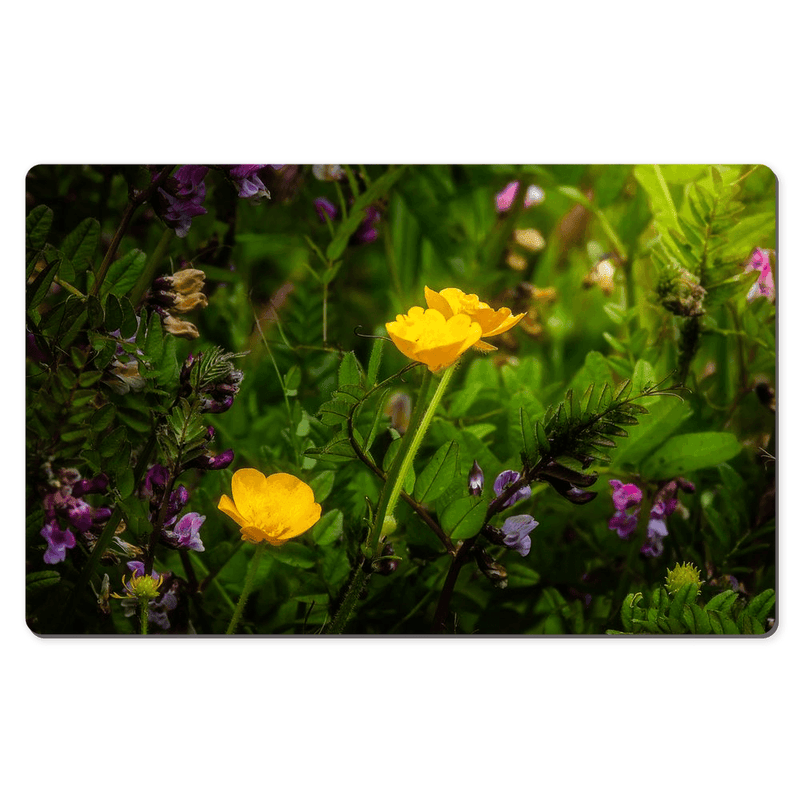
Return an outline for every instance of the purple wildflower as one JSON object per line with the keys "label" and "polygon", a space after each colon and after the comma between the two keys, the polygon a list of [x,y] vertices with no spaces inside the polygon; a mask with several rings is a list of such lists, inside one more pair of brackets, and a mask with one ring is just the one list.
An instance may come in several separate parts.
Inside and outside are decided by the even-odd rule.
{"label": "purple wildflower", "polygon": [[638,525],[638,516],[642,499],[642,492],[635,484],[623,484],[620,480],[612,479],[608,481],[613,491],[612,498],[616,511],[609,521],[608,526],[610,530],[616,530],[621,539],[628,540]]}
{"label": "purple wildflower", "polygon": [[[506,486],[517,481],[522,476],[518,472],[511,470],[505,470],[498,475],[493,485],[494,492],[497,497],[501,495]],[[531,488],[528,486],[523,486],[506,499],[502,506],[502,510],[509,508],[518,502],[527,498],[531,495]]]}
{"label": "purple wildflower", "polygon": [[[507,212],[512,206],[517,194],[520,185],[519,181],[514,181],[509,184],[495,196],[495,203],[497,212],[502,213]],[[535,185],[530,185],[527,189],[523,204],[525,208],[540,204],[544,199],[544,193],[541,188]]]}
{"label": "purple wildflower", "polygon": [[475,459],[474,461],[468,477],[468,491],[470,495],[477,496],[481,495],[484,487],[484,474],[477,462]]}
{"label": "purple wildflower", "polygon": [[165,530],[163,533],[165,538],[168,543],[175,547],[185,548],[203,552],[205,548],[199,536],[199,531],[207,517],[199,515],[197,512],[189,512],[182,517],[174,526],[172,531]]}
{"label": "purple wildflower", "polygon": [[77,481],[72,488],[72,497],[80,497],[86,494],[99,493],[103,493],[107,489],[109,480],[107,475],[101,473],[92,479],[82,479]]}
{"label": "purple wildflower", "polygon": [[197,165],[184,165],[176,170],[174,177],[178,184],[176,193],[182,197],[197,195],[201,203],[205,196],[205,188],[204,181],[205,177],[208,172],[208,167]]}
{"label": "purple wildflower", "polygon": [[756,271],[760,274],[748,293],[747,300],[751,303],[756,297],[763,296],[767,297],[770,301],[774,301],[775,297],[775,287],[770,262],[769,251],[758,248],[755,248],[743,272],[748,273]]}
{"label": "purple wildflower", "polygon": [[233,167],[228,167],[228,174],[236,187],[239,198],[270,198],[270,194],[257,172],[268,165],[238,165]]}
{"label": "purple wildflower", "polygon": [[624,511],[632,507],[640,504],[642,500],[642,492],[635,484],[623,484],[618,480],[613,479],[608,481],[613,489],[612,498],[615,508],[619,511]]}
{"label": "purple wildflower", "polygon": [[351,238],[354,243],[367,244],[373,242],[378,236],[378,230],[377,226],[380,219],[380,213],[375,207],[369,206],[366,210],[364,218]]}
{"label": "purple wildflower", "polygon": [[159,192],[165,202],[165,207],[161,215],[168,226],[174,228],[177,236],[181,238],[186,237],[193,217],[206,214],[207,210],[200,205],[202,199],[191,198],[180,199],[171,195],[159,187]]}
{"label": "purple wildflower", "polygon": [[74,548],[76,544],[76,540],[74,534],[68,529],[62,530],[57,521],[54,520],[44,525],[40,532],[47,542],[48,546],[43,558],[45,563],[51,565],[64,561],[66,557],[66,550]]}
{"label": "purple wildflower", "polygon": [[91,528],[93,521],[93,509],[87,502],[73,497],[68,498],[69,503],[67,513],[68,521],[77,528],[80,532],[85,533]]}
{"label": "purple wildflower", "polygon": [[331,220],[335,219],[337,215],[337,210],[334,204],[325,197],[319,197],[314,200],[314,206],[317,214],[322,222],[325,222],[326,215]]}
{"label": "purple wildflower", "polygon": [[504,543],[506,547],[517,550],[523,558],[529,554],[531,547],[530,532],[540,524],[529,515],[518,515],[509,517],[503,522],[502,531],[504,539]]}
{"label": "purple wildflower", "polygon": [[632,513],[628,513],[624,511],[617,511],[610,519],[608,525],[609,529],[616,530],[620,538],[624,540],[629,539],[631,535],[636,528],[638,523],[638,516],[639,510],[637,509]]}
{"label": "purple wildflower", "polygon": [[[137,560],[129,560],[127,564],[128,569],[131,570],[133,577],[139,577],[144,575],[144,562]],[[159,577],[159,573],[153,569],[151,572],[151,577],[156,581]]]}

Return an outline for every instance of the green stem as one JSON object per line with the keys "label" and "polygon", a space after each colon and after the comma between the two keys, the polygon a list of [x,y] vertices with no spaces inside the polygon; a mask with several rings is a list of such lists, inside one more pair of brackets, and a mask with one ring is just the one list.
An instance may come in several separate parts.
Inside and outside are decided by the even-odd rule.
{"label": "green stem", "polygon": [[[416,430],[409,429],[406,435],[412,435],[410,444],[400,465],[400,469],[391,488],[384,514],[384,518],[392,514],[402,491],[406,477],[434,415],[436,409],[452,376],[455,369],[455,363],[444,371],[434,394]],[[376,514],[376,524],[373,530],[373,538],[382,528],[384,519],[378,519]],[[391,482],[391,473],[386,485]]]}
{"label": "green stem", "polygon": [[439,403],[455,369],[455,363],[444,371],[434,394],[427,406],[426,401],[433,379],[431,371],[426,370],[408,429],[402,440],[399,450],[393,461],[381,494],[372,527],[368,535],[365,550],[366,558],[360,557],[352,573],[348,586],[335,616],[324,632],[330,634],[337,634],[342,632],[369,578],[371,560],[376,553],[381,531],[387,516],[391,515],[400,497],[406,477]]}
{"label": "green stem", "polygon": [[140,615],[141,635],[147,635],[148,629],[148,625],[149,603],[147,599],[142,598],[140,601]]}
{"label": "green stem", "polygon": [[266,546],[266,540],[261,540],[257,545],[249,567],[242,593],[228,627],[226,634],[230,635],[234,634],[240,620],[248,597],[252,589],[252,587],[258,567]]}
{"label": "green stem", "polygon": [[92,295],[97,296],[113,261],[120,243],[130,224],[137,209],[152,197],[155,192],[168,178],[174,167],[168,166],[161,170],[148,187],[133,197],[129,202],[124,212],[123,217],[116,231],[95,277],[95,281],[90,293]]}

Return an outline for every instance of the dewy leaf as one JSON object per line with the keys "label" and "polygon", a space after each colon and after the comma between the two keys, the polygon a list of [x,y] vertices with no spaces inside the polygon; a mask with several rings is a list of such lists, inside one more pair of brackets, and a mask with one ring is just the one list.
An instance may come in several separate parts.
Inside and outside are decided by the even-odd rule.
{"label": "dewy leaf", "polygon": [[464,497],[450,504],[441,515],[441,524],[452,539],[459,539],[463,540],[474,536],[482,527],[488,505],[488,498],[481,498],[477,503],[474,497]]}
{"label": "dewy leaf", "polygon": [[440,447],[422,471],[416,481],[414,493],[417,500],[421,502],[431,502],[443,494],[453,481],[454,477],[458,474],[458,456],[459,450],[457,442],[450,441]]}
{"label": "dewy leaf", "polygon": [[700,469],[717,465],[733,458],[740,452],[741,446],[734,434],[726,432],[708,432],[704,433],[692,433],[675,436],[666,442],[647,459],[642,466],[642,474],[650,479],[670,479]]}

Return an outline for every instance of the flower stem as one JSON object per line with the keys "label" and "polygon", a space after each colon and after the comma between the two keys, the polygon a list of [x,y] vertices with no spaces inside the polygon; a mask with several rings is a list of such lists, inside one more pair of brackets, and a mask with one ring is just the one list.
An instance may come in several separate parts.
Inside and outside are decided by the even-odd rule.
{"label": "flower stem", "polygon": [[[455,363],[444,371],[429,404],[425,408],[425,401],[432,379],[432,373],[428,370],[424,376],[418,403],[400,448],[391,467],[379,501],[374,523],[368,541],[369,550],[374,550],[378,543],[378,539],[386,518],[392,514],[399,498],[407,475],[439,403],[455,369]],[[421,416],[419,410],[426,408]]]}
{"label": "flower stem", "polygon": [[242,592],[226,632],[227,636],[234,634],[240,620],[248,597],[251,591],[255,576],[266,546],[266,540],[261,540],[257,545],[249,567]]}
{"label": "flower stem", "polygon": [[140,615],[141,635],[147,635],[148,631],[149,600],[143,598],[140,601]]}

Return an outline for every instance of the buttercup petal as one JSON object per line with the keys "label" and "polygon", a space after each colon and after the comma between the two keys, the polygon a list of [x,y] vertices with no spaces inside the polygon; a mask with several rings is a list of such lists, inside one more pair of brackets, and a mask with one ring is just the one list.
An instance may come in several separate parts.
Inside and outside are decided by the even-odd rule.
{"label": "buttercup petal", "polygon": [[242,517],[251,523],[255,522],[262,514],[266,502],[267,482],[267,477],[257,470],[249,468],[243,468],[234,473],[232,480],[232,488],[233,500],[237,509]]}
{"label": "buttercup petal", "polygon": [[223,494],[218,504],[218,509],[227,515],[242,527],[248,525],[247,521],[239,512],[231,498]]}

